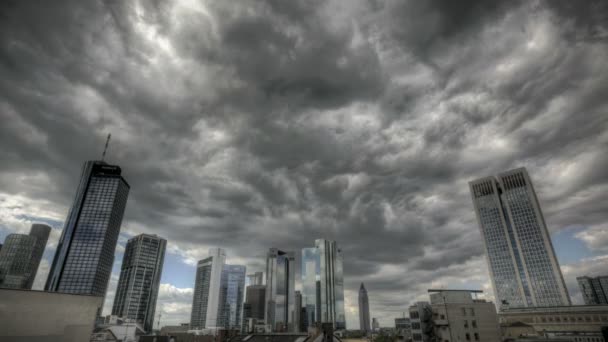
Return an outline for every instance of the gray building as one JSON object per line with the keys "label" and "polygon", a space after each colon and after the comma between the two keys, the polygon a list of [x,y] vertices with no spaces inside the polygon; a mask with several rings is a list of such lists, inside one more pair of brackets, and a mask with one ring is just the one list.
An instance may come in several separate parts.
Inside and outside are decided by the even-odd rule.
{"label": "gray building", "polygon": [[51,230],[50,226],[43,224],[32,224],[29,235],[19,234],[9,234],[5,240],[4,248],[0,250],[0,287],[6,288],[25,289],[31,289]]}
{"label": "gray building", "polygon": [[220,301],[220,317],[218,326],[228,329],[240,329],[242,325],[242,320],[243,314],[242,309],[243,305],[245,280],[246,274],[246,267],[241,265],[224,265],[221,278]]}
{"label": "gray building", "polygon": [[45,287],[46,291],[78,294],[105,295],[112,270],[115,250],[127,201],[130,186],[121,175],[120,166],[110,165],[102,161],[87,161],[83,166],[80,181],[60,239]]}
{"label": "gray building", "polygon": [[190,325],[191,329],[218,328],[221,305],[220,304],[221,282],[222,272],[224,268],[226,256],[224,250],[219,248],[213,248],[209,250],[209,256],[199,261],[197,265]]}
{"label": "gray building", "polygon": [[316,323],[332,323],[336,330],[346,329],[344,305],[343,266],[341,251],[336,242],[322,239],[315,240],[315,248],[302,248],[302,259],[301,274],[303,297],[303,304],[307,309],[307,320],[310,327]]}
{"label": "gray building", "polygon": [[103,302],[103,297],[86,295],[79,295],[44,292],[40,291],[9,289],[0,289],[0,341],[15,342],[74,342],[89,341],[94,328],[97,316],[101,313]]}
{"label": "gray building", "polygon": [[540,307],[570,305],[571,303],[537,197],[530,178],[525,168],[519,168],[500,174],[496,177],[491,176],[476,180],[469,183],[471,193],[478,222],[484,243],[494,292],[501,309],[521,307]]}
{"label": "gray building", "polygon": [[247,275],[247,285],[263,285],[264,283],[264,281],[263,272],[255,272],[255,273]]}
{"label": "gray building", "polygon": [[283,251],[276,248],[271,248],[267,255],[266,270],[265,323],[270,326],[273,332],[290,332],[294,330],[294,313],[295,307],[294,303],[295,299],[295,253]]}
{"label": "gray building", "polygon": [[166,240],[155,235],[141,234],[130,239],[127,243],[122,263],[120,276],[112,309],[112,314],[119,317],[132,319],[143,326],[146,332],[152,332],[163,264],[166,246]]}
{"label": "gray building", "polygon": [[250,316],[245,316],[248,318],[253,318],[259,321],[263,321],[265,317],[265,305],[266,285],[251,285],[246,288],[246,303],[250,305]]}
{"label": "gray building", "polygon": [[361,283],[358,298],[359,314],[360,330],[367,333],[371,330],[370,323],[370,313],[368,295],[367,291],[365,288],[363,283]]}
{"label": "gray building", "polygon": [[301,291],[295,291],[294,312],[294,332],[298,332],[303,331],[302,328],[302,296]]}
{"label": "gray building", "polygon": [[581,277],[576,277],[585,303],[587,305],[608,304],[608,276],[590,277],[585,276]]}

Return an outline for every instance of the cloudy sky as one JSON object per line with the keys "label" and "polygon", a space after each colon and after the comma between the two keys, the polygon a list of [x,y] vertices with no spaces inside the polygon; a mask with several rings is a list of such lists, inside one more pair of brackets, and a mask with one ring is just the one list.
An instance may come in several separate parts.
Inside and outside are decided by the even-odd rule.
{"label": "cloudy sky", "polygon": [[169,241],[157,313],[162,311],[161,325],[189,321],[195,263],[213,245],[226,248],[229,262],[246,264],[249,272],[262,271],[267,248],[297,249],[313,245],[315,238],[337,239],[345,257],[347,326],[358,329],[357,290],[362,280],[368,288],[373,315],[386,327],[414,301],[426,298],[429,287],[483,288],[492,299],[483,248],[468,191],[467,181],[522,166],[527,167],[536,188],[573,301],[582,303],[575,276],[608,273],[608,2],[577,1],[382,1],[378,0],[246,1],[11,1],[0,4],[0,242],[11,232],[26,232],[32,222],[48,222],[54,229],[35,286],[43,285],[84,160],[99,159],[108,133],[113,135],[106,161],[120,165],[131,189],[106,303],[106,314],[114,294],[124,245],[130,236],[144,232],[161,235]]}

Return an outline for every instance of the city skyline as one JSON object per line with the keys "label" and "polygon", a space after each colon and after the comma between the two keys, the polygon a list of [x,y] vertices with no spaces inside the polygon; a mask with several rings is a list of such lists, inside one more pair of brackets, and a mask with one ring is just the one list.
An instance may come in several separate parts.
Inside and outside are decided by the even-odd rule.
{"label": "city skyline", "polygon": [[81,163],[101,157],[108,132],[113,134],[105,161],[120,167],[131,188],[115,251],[104,313],[110,314],[127,240],[142,233],[160,235],[168,240],[156,316],[162,314],[161,325],[188,322],[197,263],[211,247],[224,247],[232,263],[246,266],[249,273],[264,271],[267,249],[274,246],[297,252],[316,239],[337,240],[344,253],[345,313],[348,327],[358,327],[357,294],[362,281],[370,293],[370,311],[387,327],[412,303],[423,298],[427,288],[482,288],[487,298],[493,298],[483,245],[467,185],[469,181],[524,166],[532,179],[567,287],[575,303],[583,303],[576,277],[608,274],[606,119],[604,90],[608,87],[605,5],[565,5],[562,1],[501,2],[492,7],[475,1],[461,3],[398,1],[257,2],[243,4],[168,0],[154,6],[146,2],[58,2],[36,6],[24,0],[3,7],[0,25],[0,141],[0,242],[12,233],[26,233],[33,222],[53,227],[33,288],[43,288],[79,181]]}

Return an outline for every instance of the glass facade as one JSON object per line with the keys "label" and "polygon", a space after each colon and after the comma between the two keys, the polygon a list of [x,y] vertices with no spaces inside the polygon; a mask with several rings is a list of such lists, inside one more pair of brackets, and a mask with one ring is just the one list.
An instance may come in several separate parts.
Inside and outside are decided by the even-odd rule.
{"label": "glass facade", "polygon": [[141,234],[129,240],[126,247],[121,268],[120,276],[112,309],[112,314],[120,317],[133,319],[142,324],[146,332],[151,332],[153,328],[156,306],[166,246],[166,240],[153,235]]}
{"label": "glass facade", "polygon": [[295,254],[292,252],[285,252],[272,247],[268,253],[266,267],[266,305],[265,322],[272,327],[274,332],[281,332],[294,331],[294,313],[295,307],[294,303],[295,293]]}
{"label": "glass facade", "polygon": [[315,241],[315,248],[302,248],[302,256],[301,277],[302,281],[303,305],[306,310],[306,319],[311,326],[318,322],[327,323],[333,323],[335,329],[345,329],[344,296],[343,273],[343,264],[341,251],[338,247],[336,241],[331,241],[319,239]]}
{"label": "glass facade", "polygon": [[68,215],[64,229],[61,236],[45,288],[47,291],[90,295],[105,296],[113,264],[115,250],[129,191],[129,185],[121,176],[121,167],[110,165],[101,161],[88,161],[84,165],[80,182],[73,204]]}
{"label": "glass facade", "polygon": [[221,282],[220,299],[221,306],[219,323],[218,326],[220,326],[231,329],[240,329],[242,324],[242,310],[246,272],[246,267],[241,265],[224,265]]}
{"label": "glass facade", "polygon": [[579,285],[585,304],[589,305],[608,304],[608,276],[590,277],[585,276],[583,277],[577,277],[577,281]]}
{"label": "glass facade", "polygon": [[501,307],[555,306],[570,305],[570,300],[565,285],[533,186],[525,169],[521,168],[502,173],[498,178],[488,177],[471,182],[470,189],[485,247],[488,262],[496,297]]}
{"label": "glass facade", "polygon": [[220,297],[221,293],[222,272],[224,268],[225,260],[225,250],[218,248],[209,249],[209,257],[199,261],[197,265],[190,325],[191,329],[201,329],[218,327],[221,323],[220,319],[221,313]]}
{"label": "glass facade", "polygon": [[17,234],[12,234],[8,235],[5,241],[4,248],[0,250],[0,287],[6,288],[25,289],[31,289],[42,257],[51,229],[49,226],[42,224],[33,224],[30,231],[29,235]]}

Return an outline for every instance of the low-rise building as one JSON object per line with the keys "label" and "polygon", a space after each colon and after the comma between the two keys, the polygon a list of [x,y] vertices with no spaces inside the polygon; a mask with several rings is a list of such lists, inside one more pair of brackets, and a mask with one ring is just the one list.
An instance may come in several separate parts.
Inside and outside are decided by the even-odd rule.
{"label": "low-rise building", "polygon": [[440,341],[444,342],[471,341],[491,342],[500,341],[501,338],[496,309],[493,303],[474,298],[473,294],[483,292],[475,290],[430,290],[430,302],[419,302],[409,308],[410,314],[412,337],[412,341]]}
{"label": "low-rise building", "polygon": [[504,310],[499,313],[499,320],[506,337],[513,338],[517,336],[507,328],[513,324],[519,322],[524,323],[533,327],[537,335],[547,338],[562,338],[569,339],[575,342],[608,342],[608,339],[602,335],[602,329],[608,326],[608,305],[574,305],[572,306],[542,307],[514,308]]}
{"label": "low-rise building", "polygon": [[97,315],[101,312],[103,304],[103,297],[84,295],[78,295],[27,290],[7,289],[0,289],[0,341],[6,341],[17,342],[21,341],[34,342],[76,342],[89,341],[94,328]]}

